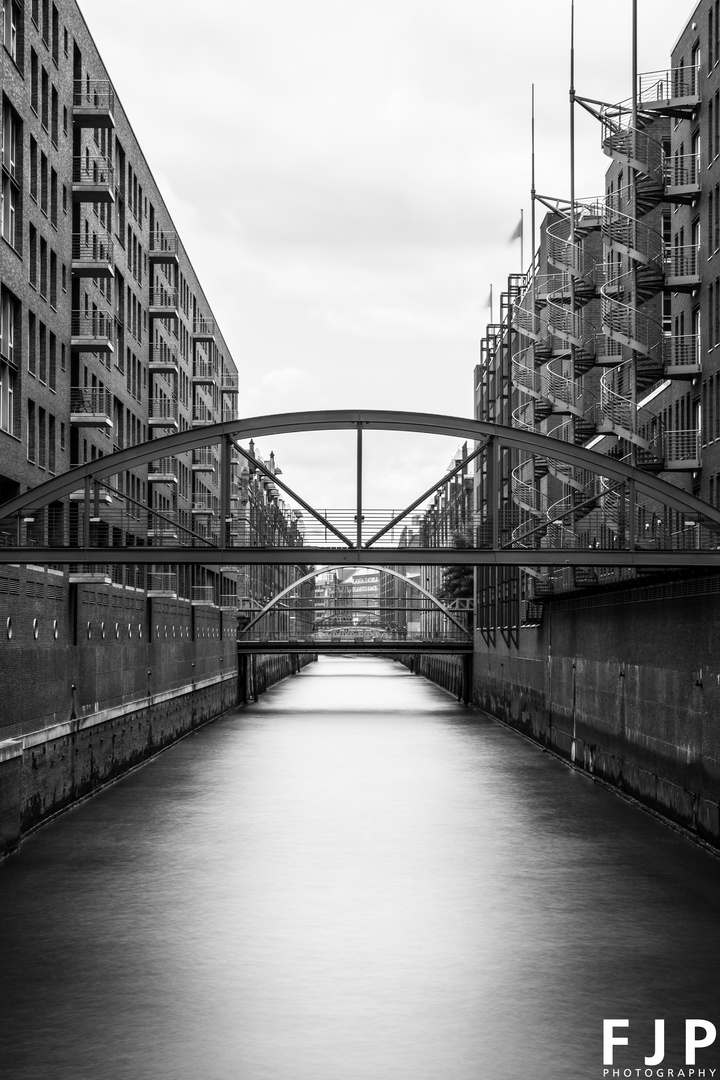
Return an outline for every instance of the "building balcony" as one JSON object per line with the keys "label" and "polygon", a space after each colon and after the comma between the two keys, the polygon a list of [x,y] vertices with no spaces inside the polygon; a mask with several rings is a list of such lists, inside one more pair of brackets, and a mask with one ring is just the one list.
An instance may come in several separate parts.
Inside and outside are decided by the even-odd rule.
{"label": "building balcony", "polygon": [[179,294],[177,289],[154,288],[149,290],[149,301],[148,314],[150,318],[174,319],[179,321]]}
{"label": "building balcony", "polygon": [[211,406],[201,403],[197,403],[193,406],[192,417],[192,427],[212,424],[216,422],[215,410]]}
{"label": "building balcony", "polygon": [[71,389],[70,400],[70,424],[78,426],[113,429],[113,395],[105,388],[76,387]]}
{"label": "building balcony", "polygon": [[93,128],[114,128],[115,95],[112,85],[108,80],[81,80],[74,81],[73,104],[73,124],[80,127]]}
{"label": "building balcony", "polygon": [[211,362],[206,360],[196,359],[193,368],[193,383],[197,385],[215,385],[217,380],[215,368]]}
{"label": "building balcony", "polygon": [[84,351],[102,353],[113,353],[115,344],[115,318],[112,312],[97,309],[93,311],[74,310],[71,314],[71,349],[78,351]]}
{"label": "building balcony", "polygon": [[177,574],[173,572],[157,572],[149,571],[147,577],[147,596],[177,599]]}
{"label": "building balcony", "polygon": [[150,462],[148,473],[148,483],[160,483],[177,485],[178,481],[178,468],[176,459],[172,457],[167,457]]}
{"label": "building balcony", "polygon": [[151,342],[149,346],[149,369],[151,373],[173,374],[177,375],[179,371],[179,355],[177,349],[164,342]]}
{"label": "building balcony", "polygon": [[221,392],[225,394],[235,394],[239,393],[239,377],[237,372],[233,372],[223,371],[221,379]]}
{"label": "building balcony", "polygon": [[236,406],[229,407],[225,406],[222,411],[222,421],[224,422],[233,421],[238,419],[238,411]]}
{"label": "building balcony", "polygon": [[108,585],[112,584],[112,579],[111,566],[108,564],[78,564],[70,568],[69,577],[69,584],[86,584],[84,583],[104,584]]}
{"label": "building balcony", "polygon": [[210,447],[203,447],[193,451],[192,465],[191,466],[193,472],[202,473],[202,472],[211,473],[215,472],[217,462]]}
{"label": "building balcony", "polygon": [[238,610],[238,599],[236,595],[231,593],[220,593],[220,609],[223,611],[232,612]]}
{"label": "building balcony", "polygon": [[700,105],[698,90],[697,68],[690,64],[668,70],[645,73],[638,75],[638,105],[645,111],[678,118],[690,118]]}
{"label": "building balcony", "polygon": [[702,371],[700,341],[697,334],[679,336],[670,338],[666,345],[665,375],[669,378],[682,379],[691,379],[700,375]]}
{"label": "building balcony", "polygon": [[191,586],[191,604],[194,606],[215,606],[215,590],[213,585],[208,586]]}
{"label": "building balcony", "polygon": [[110,203],[115,201],[114,168],[109,158],[98,155],[86,155],[73,157],[73,169],[72,190],[73,198],[77,201],[86,201],[96,203],[104,202]]}
{"label": "building balcony", "polygon": [[114,247],[113,242],[107,235],[100,239],[96,237],[86,240],[83,234],[73,234],[72,241],[72,272],[75,277],[114,278]]}
{"label": "building balcony", "polygon": [[150,234],[149,238],[148,257],[151,264],[161,264],[177,266],[179,262],[179,249],[177,233],[173,232],[161,232],[157,230]]}
{"label": "building balcony", "polygon": [[193,337],[194,341],[209,342],[214,342],[216,334],[216,324],[214,319],[202,317],[195,317],[193,324]]}
{"label": "building balcony", "polygon": [[668,156],[665,165],[665,195],[668,201],[683,203],[691,202],[699,196],[701,189],[697,154]]}
{"label": "building balcony", "polygon": [[148,408],[148,422],[150,427],[161,428],[168,428],[177,430],[179,422],[179,413],[177,400],[160,397],[154,397],[149,399]]}
{"label": "building balcony", "polygon": [[669,431],[665,433],[665,456],[664,466],[666,470],[679,471],[692,471],[700,469],[701,465],[700,440],[700,433],[695,429]]}
{"label": "building balcony", "polygon": [[675,292],[691,292],[700,286],[699,260],[697,247],[692,244],[680,247],[669,247],[665,262],[665,284],[667,288]]}
{"label": "building balcony", "polygon": [[214,516],[216,512],[215,504],[217,500],[212,495],[193,495],[191,511],[193,515],[202,516]]}

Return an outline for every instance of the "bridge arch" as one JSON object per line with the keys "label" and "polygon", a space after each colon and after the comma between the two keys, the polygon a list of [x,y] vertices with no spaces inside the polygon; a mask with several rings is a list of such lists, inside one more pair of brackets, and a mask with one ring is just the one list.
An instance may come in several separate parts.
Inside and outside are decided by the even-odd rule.
{"label": "bridge arch", "polygon": [[[313,579],[324,573],[345,569],[345,566],[339,565],[324,565],[306,574],[293,582],[274,596],[252,620],[243,629],[242,633],[246,633],[277,605],[284,597],[308,581]],[[374,568],[404,581],[419,592],[434,605],[463,632],[467,632],[467,628],[455,617],[451,611],[442,604],[441,600],[418,583],[412,581],[401,573],[387,566],[379,566]],[[370,568],[370,564],[359,564]]]}
{"label": "bridge arch", "polygon": [[489,443],[564,462],[580,469],[585,469],[618,482],[632,482],[637,490],[667,506],[689,515],[699,515],[720,527],[720,509],[639,468],[589,449],[531,431],[450,415],[389,410],[321,410],[265,415],[227,421],[181,432],[124,449],[82,465],[13,498],[0,506],[0,518],[7,518],[26,510],[41,507],[76,490],[81,481],[101,479],[160,458],[215,444],[279,434],[349,429],[399,431],[443,435]]}

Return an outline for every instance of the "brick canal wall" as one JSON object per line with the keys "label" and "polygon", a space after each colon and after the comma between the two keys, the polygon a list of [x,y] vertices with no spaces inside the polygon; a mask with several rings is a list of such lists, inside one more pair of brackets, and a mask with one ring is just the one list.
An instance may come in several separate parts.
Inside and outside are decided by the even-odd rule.
{"label": "brick canal wall", "polygon": [[546,604],[541,627],[521,629],[518,642],[509,644],[499,637],[491,646],[477,635],[471,700],[485,711],[513,727],[715,845],[720,846],[720,595],[714,594],[720,578],[703,581],[652,586],[610,594]]}
{"label": "brick canal wall", "polygon": [[461,658],[455,656],[423,654],[403,654],[400,658],[401,662],[411,671],[424,677],[447,690],[460,700],[463,692],[463,663]]}
{"label": "brick canal wall", "polygon": [[[105,709],[76,716],[0,743],[0,856],[15,849],[24,835],[58,813],[94,793],[192,731],[248,699],[236,671],[211,677]],[[310,657],[262,656],[253,659],[253,695],[258,694],[310,661]]]}

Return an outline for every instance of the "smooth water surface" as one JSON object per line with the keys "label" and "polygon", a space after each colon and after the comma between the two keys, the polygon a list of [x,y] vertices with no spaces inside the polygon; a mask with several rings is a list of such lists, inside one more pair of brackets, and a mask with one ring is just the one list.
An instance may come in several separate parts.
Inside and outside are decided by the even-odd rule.
{"label": "smooth water surface", "polygon": [[[17,1080],[580,1080],[602,1076],[602,1018],[630,1018],[631,1047],[616,1051],[615,1064],[640,1067],[653,1050],[652,1019],[667,1018],[668,1064],[683,1065],[683,1019],[697,1017],[720,1023],[720,862],[516,735],[386,659],[327,657],[267,693],[260,702],[208,726],[102,794],[33,836],[0,869],[0,1075]],[[720,1067],[720,1050],[698,1051],[698,1064]]]}

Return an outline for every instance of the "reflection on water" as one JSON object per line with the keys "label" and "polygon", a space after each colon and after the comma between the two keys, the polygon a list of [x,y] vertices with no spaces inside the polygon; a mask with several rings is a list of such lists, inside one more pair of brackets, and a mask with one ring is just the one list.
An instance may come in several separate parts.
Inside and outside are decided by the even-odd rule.
{"label": "reflection on water", "polygon": [[[602,1018],[630,1017],[632,1048],[616,1052],[616,1064],[639,1067],[652,1051],[652,1019],[668,1019],[668,1064],[681,1064],[684,1017],[701,1017],[718,1022],[720,863],[528,743],[387,660],[328,657],[272,690],[259,702],[208,727],[34,837],[0,868],[1,1075],[17,1080],[486,1080],[574,1080],[602,1076]],[[698,1064],[720,1066],[720,1051],[699,1051]]]}

